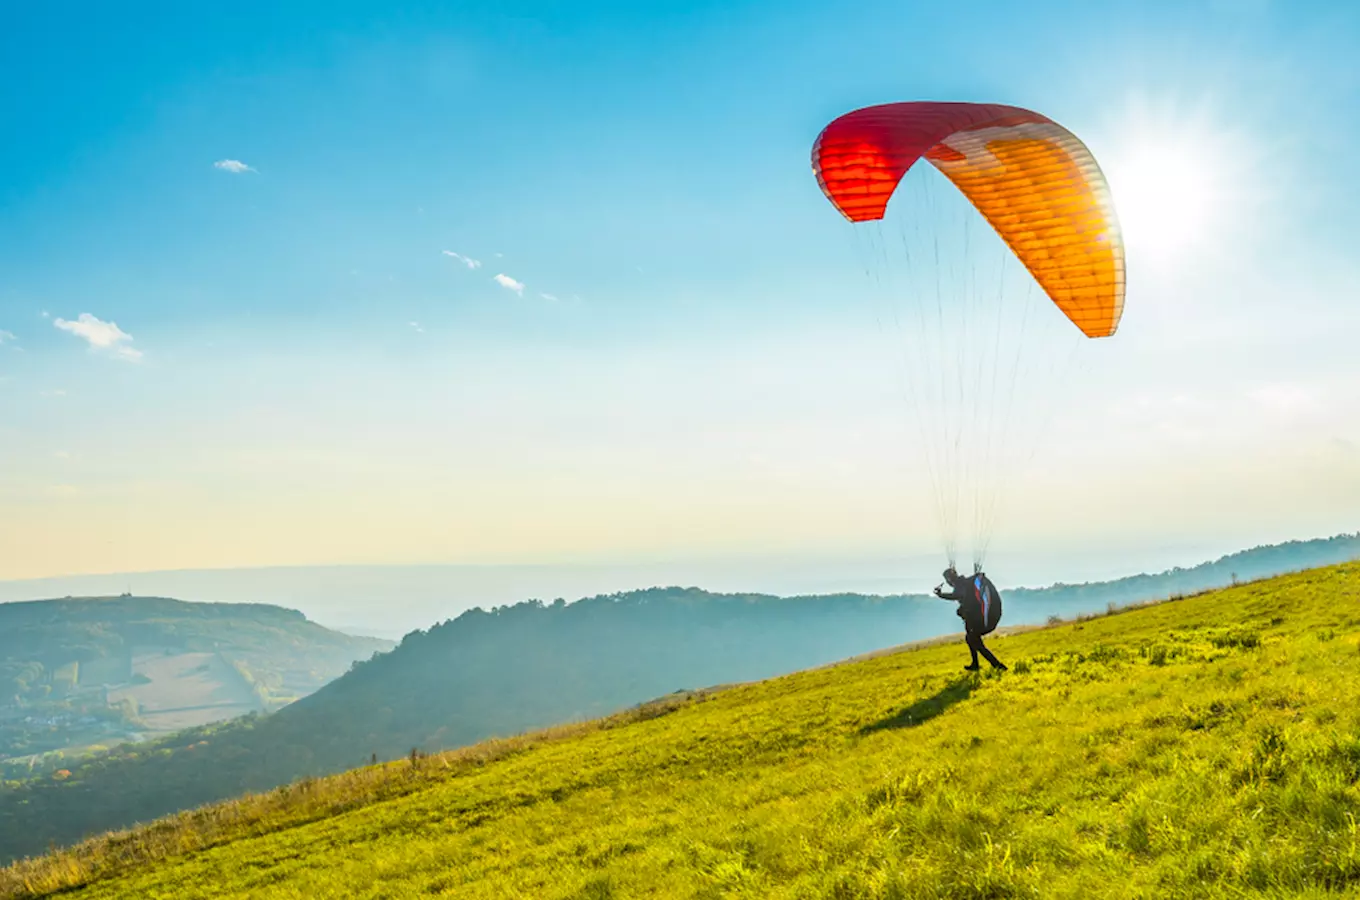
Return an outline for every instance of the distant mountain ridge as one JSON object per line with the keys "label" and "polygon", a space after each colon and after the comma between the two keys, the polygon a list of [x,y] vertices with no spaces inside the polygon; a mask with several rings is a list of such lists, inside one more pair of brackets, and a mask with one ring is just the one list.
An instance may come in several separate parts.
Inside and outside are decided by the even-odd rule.
{"label": "distant mountain ridge", "polygon": [[1321,539],[1297,540],[1243,550],[1188,568],[1176,567],[1157,574],[1141,574],[1108,581],[1085,584],[1058,584],[1036,589],[1026,588],[1002,589],[1007,598],[1016,600],[1027,613],[1032,604],[1042,604],[1046,615],[1093,610],[1108,603],[1121,605],[1228,586],[1234,583],[1360,559],[1360,531]]}
{"label": "distant mountain ridge", "polygon": [[[676,691],[768,677],[960,629],[952,604],[924,595],[873,596],[854,594],[785,597],[757,594],[712,594],[696,588],[670,587],[595,596],[572,603],[531,601],[486,610],[479,608],[405,637],[396,649],[355,664],[346,675],[272,715],[257,715],[181,733],[149,746],[127,748],[82,762],[66,779],[30,781],[0,790],[0,858],[28,854],[57,843],[232,796],[407,753],[414,747],[428,752],[570,720],[593,717]],[[1360,558],[1360,534],[1248,550],[1201,566],[1106,583],[1009,590],[1000,582],[1006,605],[1005,625],[1028,624],[1198,590],[1229,582]]]}
{"label": "distant mountain ridge", "polygon": [[[341,631],[399,640],[407,633],[459,615],[467,609],[517,603],[529,597],[572,599],[627,591],[647,586],[692,585],[717,593],[753,592],[787,596],[853,593],[876,595],[925,592],[938,581],[939,554],[911,552],[905,548],[866,548],[805,553],[775,552],[721,556],[688,555],[648,560],[606,560],[548,563],[467,563],[307,565],[90,574],[0,581],[0,601],[67,596],[93,596],[123,593],[229,603],[247,599],[303,611],[311,620]],[[988,558],[989,565],[1007,585],[1043,586],[1059,580],[1071,583],[1108,581],[1135,572],[1160,572],[1174,565],[1193,565],[1251,545],[1230,543],[1210,536],[1161,546],[1061,548],[1055,546],[997,552]],[[374,597],[393,597],[397,603],[375,604]]]}

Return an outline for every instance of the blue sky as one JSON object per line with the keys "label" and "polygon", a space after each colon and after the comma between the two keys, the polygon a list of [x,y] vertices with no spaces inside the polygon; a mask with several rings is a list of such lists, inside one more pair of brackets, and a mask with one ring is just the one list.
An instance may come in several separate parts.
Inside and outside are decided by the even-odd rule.
{"label": "blue sky", "polygon": [[1129,231],[1130,288],[1124,326],[1080,384],[1081,415],[1065,417],[998,539],[1000,549],[1160,546],[1206,538],[1244,543],[1352,529],[1360,498],[1360,431],[1345,412],[1360,405],[1356,244],[1360,175],[1347,161],[1357,138],[1359,13],[1347,3],[1215,2],[972,4],[966,17],[943,5],[770,3],[29,4],[0,36],[0,321],[0,578],[150,569],[320,563],[597,561],[781,552],[932,551],[907,436],[890,412],[890,356],[874,327],[847,227],[817,190],[807,162],[811,141],[830,118],[868,103],[920,98],[1007,102],[1040,110],[1083,136],[1109,173],[1122,211],[1179,177],[1204,196],[1142,206]]}

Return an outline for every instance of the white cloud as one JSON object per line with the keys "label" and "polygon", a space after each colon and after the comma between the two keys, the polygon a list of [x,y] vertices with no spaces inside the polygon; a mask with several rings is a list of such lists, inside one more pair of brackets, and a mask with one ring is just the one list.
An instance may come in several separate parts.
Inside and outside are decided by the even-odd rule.
{"label": "white cloud", "polygon": [[53,452],[54,457],[58,459],[67,460],[71,459],[71,453],[66,450],[60,449]]}
{"label": "white cloud", "polygon": [[408,323],[410,327],[419,333],[425,333],[425,331],[421,324],[415,321],[412,321]]}
{"label": "white cloud", "polygon": [[475,270],[481,266],[481,261],[467,257],[453,251],[447,250],[443,250],[443,255],[453,258],[464,264],[467,268]]}
{"label": "white cloud", "polygon": [[0,345],[3,345],[8,342],[12,342],[17,339],[13,333],[5,330],[0,330]]}
{"label": "white cloud", "polygon": [[126,345],[133,340],[132,336],[122,331],[114,322],[105,322],[88,313],[81,313],[75,322],[59,318],[52,321],[55,327],[73,334],[87,341],[91,349],[104,350],[119,358],[131,361],[139,360],[143,355],[141,351]]}
{"label": "white cloud", "polygon": [[241,161],[232,159],[224,159],[213,162],[215,168],[234,174],[242,174],[246,172],[255,172],[257,170]]}
{"label": "white cloud", "polygon": [[40,396],[49,397],[63,397],[67,395],[66,389],[51,389],[49,390],[43,390],[39,392]]}
{"label": "white cloud", "polygon": [[542,298],[551,302],[556,302],[560,299],[557,296],[549,293],[541,293],[540,295]]}
{"label": "white cloud", "polygon": [[516,293],[522,296],[525,285],[510,276],[503,274],[498,274],[492,279],[503,287]]}

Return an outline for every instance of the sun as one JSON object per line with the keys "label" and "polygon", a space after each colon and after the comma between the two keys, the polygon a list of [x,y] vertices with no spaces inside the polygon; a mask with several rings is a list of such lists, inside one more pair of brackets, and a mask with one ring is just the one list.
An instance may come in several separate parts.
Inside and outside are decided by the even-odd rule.
{"label": "sun", "polygon": [[1192,253],[1212,238],[1218,212],[1221,187],[1212,166],[1206,163],[1202,151],[1177,143],[1152,141],[1135,144],[1117,159],[1106,174],[1126,246],[1130,254],[1165,263]]}
{"label": "sun", "polygon": [[1210,100],[1179,97],[1154,98],[1137,93],[1113,111],[1101,140],[1100,164],[1108,183],[1130,261],[1137,260],[1137,266],[1179,275],[1212,263],[1252,234],[1255,214],[1259,212],[1262,166],[1260,137],[1220,112]]}

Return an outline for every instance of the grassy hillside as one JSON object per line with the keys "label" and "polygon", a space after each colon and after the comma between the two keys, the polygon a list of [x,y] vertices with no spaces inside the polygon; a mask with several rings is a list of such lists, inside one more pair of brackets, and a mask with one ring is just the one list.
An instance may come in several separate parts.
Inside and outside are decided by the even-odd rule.
{"label": "grassy hillside", "polygon": [[66,763],[60,752],[163,734],[251,712],[275,709],[313,691],[346,671],[353,662],[390,647],[390,642],[336,633],[309,621],[296,611],[260,604],[197,604],[165,598],[125,597],[73,598],[0,604],[0,771],[11,777],[27,773],[43,761],[48,771]]}
{"label": "grassy hillside", "polygon": [[[361,664],[321,690],[271,715],[241,717],[40,769],[44,776],[0,785],[0,864],[108,830],[311,776],[341,772],[372,759],[391,760],[411,752],[446,749],[561,722],[593,718],[678,689],[770,677],[956,629],[953,606],[928,597],[720,595],[691,588],[657,588],[585,599],[574,603],[531,601],[490,610],[472,609],[454,620],[408,635],[394,652]],[[1345,560],[1360,556],[1360,534],[1250,549],[1201,566],[1103,583],[1006,590],[1006,624],[1042,623],[1054,614],[1066,616],[1231,582],[1234,578]],[[252,687],[201,649],[218,634],[193,622],[175,624],[184,653],[143,658],[136,673],[147,681],[109,690],[108,699],[139,704],[139,728],[208,722],[244,708]],[[307,629],[338,638],[292,612],[272,607],[238,607],[130,599],[155,614],[158,603],[202,617],[255,614],[262,632],[240,631],[278,658],[272,628]],[[99,606],[79,600],[73,615]],[[238,638],[233,660],[249,649]],[[246,677],[261,667],[247,658]],[[94,664],[84,660],[78,671],[89,674]],[[60,600],[34,608],[62,609]],[[49,778],[59,766],[71,774]],[[28,772],[10,767],[10,777]]]}
{"label": "grassy hillside", "polygon": [[1317,897],[1360,890],[1360,567],[1353,563],[995,640],[995,650],[1013,669],[1000,677],[963,674],[964,651],[956,644],[934,646],[661,703],[614,719],[424,759],[377,766],[196,812],[5,870],[0,877],[6,895],[233,897],[413,896],[606,898],[611,897]]}

